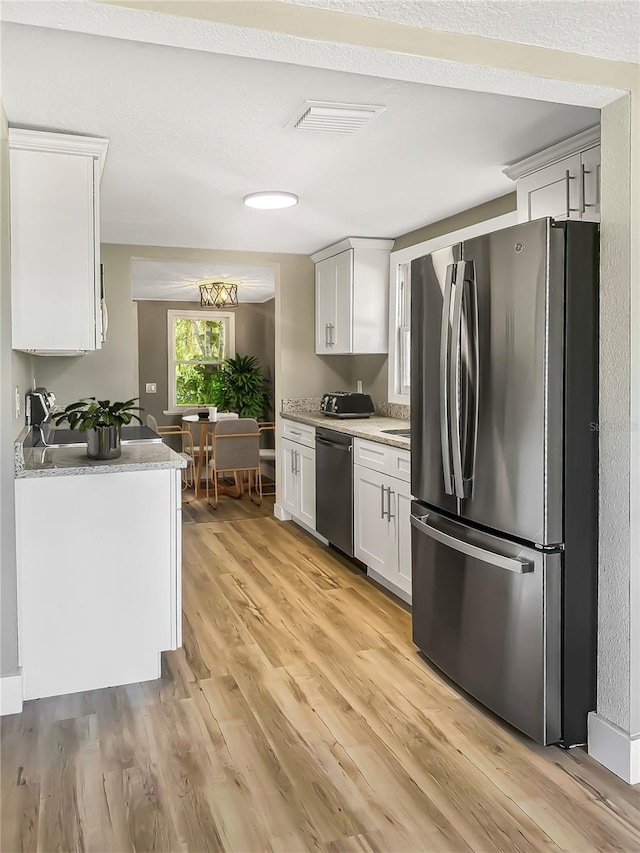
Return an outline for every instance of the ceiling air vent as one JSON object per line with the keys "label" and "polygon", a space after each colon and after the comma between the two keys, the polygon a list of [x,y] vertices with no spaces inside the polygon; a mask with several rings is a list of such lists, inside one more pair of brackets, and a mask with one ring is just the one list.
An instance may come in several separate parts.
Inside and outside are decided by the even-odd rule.
{"label": "ceiling air vent", "polygon": [[289,125],[298,130],[350,134],[356,132],[366,125],[384,110],[385,106],[351,104],[311,101],[306,101],[298,112],[297,117]]}

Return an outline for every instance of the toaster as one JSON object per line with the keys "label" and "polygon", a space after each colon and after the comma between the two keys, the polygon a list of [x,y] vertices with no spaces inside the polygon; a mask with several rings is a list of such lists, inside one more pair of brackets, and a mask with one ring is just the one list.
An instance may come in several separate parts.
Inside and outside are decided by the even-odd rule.
{"label": "toaster", "polygon": [[370,417],[374,412],[374,407],[372,398],[367,394],[344,391],[340,392],[330,392],[323,395],[320,408],[323,414],[330,417],[343,418],[359,418]]}

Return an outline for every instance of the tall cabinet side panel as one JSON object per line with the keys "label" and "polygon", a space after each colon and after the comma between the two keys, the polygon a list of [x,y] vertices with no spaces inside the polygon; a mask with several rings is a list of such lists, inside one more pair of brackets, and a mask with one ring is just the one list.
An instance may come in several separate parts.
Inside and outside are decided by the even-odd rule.
{"label": "tall cabinet side panel", "polygon": [[566,230],[566,305],[564,494],[565,540],[563,591],[564,646],[563,651],[563,738],[565,747],[586,742],[587,714],[596,707],[597,568],[598,546],[598,426],[599,230],[597,223],[566,222],[558,226]]}

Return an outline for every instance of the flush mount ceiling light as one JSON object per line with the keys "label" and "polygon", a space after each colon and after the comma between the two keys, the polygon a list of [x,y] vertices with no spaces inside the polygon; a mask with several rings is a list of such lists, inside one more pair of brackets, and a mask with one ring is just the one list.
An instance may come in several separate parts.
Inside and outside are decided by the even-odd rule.
{"label": "flush mount ceiling light", "polygon": [[298,204],[299,198],[294,193],[278,191],[266,191],[247,194],[243,199],[244,204],[249,207],[268,210],[289,208]]}
{"label": "flush mount ceiling light", "polygon": [[238,306],[238,284],[225,281],[202,281],[198,283],[200,294],[200,303],[201,307],[220,309],[226,309]]}

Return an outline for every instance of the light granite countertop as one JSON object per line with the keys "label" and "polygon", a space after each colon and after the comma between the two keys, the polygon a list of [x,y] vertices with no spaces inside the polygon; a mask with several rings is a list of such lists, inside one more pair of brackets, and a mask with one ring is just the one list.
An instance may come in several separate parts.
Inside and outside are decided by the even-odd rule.
{"label": "light granite countertop", "polygon": [[342,419],[328,417],[316,411],[301,411],[281,413],[282,418],[288,420],[333,430],[351,435],[355,437],[377,442],[383,444],[410,450],[410,439],[384,433],[383,430],[394,429],[410,429],[410,421],[374,415],[368,418]]}
{"label": "light granite countertop", "polygon": [[145,442],[146,443],[122,445],[122,456],[111,460],[97,460],[88,458],[85,447],[42,448],[24,448],[24,467],[16,472],[16,479],[75,475],[100,474],[149,470],[184,468],[187,463],[182,457],[163,443]]}

